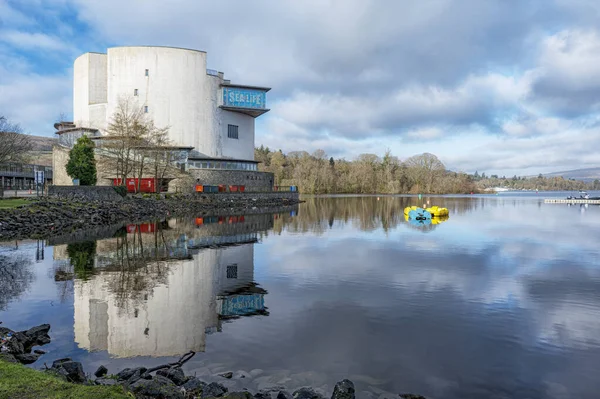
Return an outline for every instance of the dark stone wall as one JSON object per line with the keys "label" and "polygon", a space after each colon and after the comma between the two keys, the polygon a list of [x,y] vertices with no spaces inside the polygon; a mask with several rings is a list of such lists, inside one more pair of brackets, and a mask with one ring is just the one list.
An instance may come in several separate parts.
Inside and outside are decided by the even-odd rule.
{"label": "dark stone wall", "polygon": [[272,189],[273,185],[274,177],[273,173],[264,172],[232,170],[190,169],[189,171],[199,185],[244,185],[246,190],[250,190],[254,188],[259,189]]}
{"label": "dark stone wall", "polygon": [[112,186],[48,186],[48,195],[51,196],[68,199],[81,199],[97,201],[122,201],[123,199],[113,188]]}

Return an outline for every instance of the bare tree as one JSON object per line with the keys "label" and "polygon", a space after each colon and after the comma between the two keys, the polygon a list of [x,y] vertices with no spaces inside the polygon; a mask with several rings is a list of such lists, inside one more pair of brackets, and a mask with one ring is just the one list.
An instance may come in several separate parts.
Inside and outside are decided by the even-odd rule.
{"label": "bare tree", "polygon": [[0,116],[0,164],[12,162],[22,163],[26,161],[29,153],[33,148],[32,143],[29,137],[23,133],[21,127],[17,124],[10,123],[4,116]]}
{"label": "bare tree", "polygon": [[121,98],[107,130],[107,136],[102,139],[102,151],[107,155],[104,160],[107,170],[113,170],[121,181],[121,184],[125,184],[127,177],[138,178],[136,191],[141,191],[141,181],[142,177],[152,172],[156,181],[155,185],[158,189],[158,181],[162,180],[175,159],[175,154],[170,146],[170,142],[168,138],[168,127],[160,128],[156,127],[153,121],[147,117],[143,109],[132,98]]}
{"label": "bare tree", "polygon": [[140,161],[140,154],[136,153],[136,149],[141,147],[146,143],[148,134],[148,123],[142,108],[130,99],[125,98],[120,100],[107,129],[107,136],[102,139],[102,151],[108,156],[103,160],[108,170],[112,170],[116,173],[117,178],[121,180],[121,184],[125,184],[127,178],[138,171],[136,161]]}

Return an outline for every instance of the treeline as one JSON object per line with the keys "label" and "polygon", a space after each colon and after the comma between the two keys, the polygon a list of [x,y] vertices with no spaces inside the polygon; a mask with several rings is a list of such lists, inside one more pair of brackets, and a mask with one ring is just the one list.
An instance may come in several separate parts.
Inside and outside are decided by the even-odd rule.
{"label": "treeline", "polygon": [[388,150],[382,158],[374,154],[361,154],[353,161],[328,157],[322,149],[310,154],[304,151],[299,151],[283,154],[281,150],[273,152],[262,146],[255,150],[255,159],[261,162],[259,170],[273,173],[275,177],[275,184],[281,186],[296,185],[301,192],[314,194],[343,193],[369,194],[378,193],[470,193],[478,190],[471,176],[464,173],[448,172],[444,165],[435,155],[429,153],[413,156],[402,162]]}
{"label": "treeline", "polygon": [[570,191],[581,190],[600,190],[600,180],[597,179],[590,183],[586,183],[580,180],[570,179],[566,179],[562,177],[545,177],[540,174],[536,177],[522,177],[514,176],[508,178],[504,176],[500,177],[497,175],[486,176],[483,172],[480,176],[478,172],[474,172],[473,179],[476,183],[478,187],[483,188],[504,187],[516,190],[530,190],[551,191],[572,190]]}
{"label": "treeline", "polygon": [[280,150],[272,151],[267,147],[255,148],[255,160],[260,161],[259,170],[274,173],[275,185],[282,186],[296,185],[302,193],[317,194],[372,194],[376,193],[387,194],[462,194],[483,192],[486,188],[505,187],[513,189],[564,190],[600,189],[600,181],[588,184],[581,181],[566,179],[559,177],[546,178],[542,176],[535,178],[486,176],[478,173],[472,174],[448,171],[445,166],[435,155],[428,153],[413,156],[403,161],[391,154],[389,150],[381,157],[374,154],[362,154],[352,161],[330,157],[322,150],[318,150],[311,154],[305,151],[296,151],[285,154]]}

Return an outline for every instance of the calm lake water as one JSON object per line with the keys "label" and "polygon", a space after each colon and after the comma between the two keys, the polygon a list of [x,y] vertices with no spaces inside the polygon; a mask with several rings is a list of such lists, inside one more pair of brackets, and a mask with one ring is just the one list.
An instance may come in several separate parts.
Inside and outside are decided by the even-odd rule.
{"label": "calm lake water", "polygon": [[[52,343],[43,348],[49,351],[33,367],[67,355],[81,362],[90,374],[102,363],[112,372],[131,365],[152,366],[172,361],[191,349],[199,352],[184,368],[207,380],[222,380],[231,388],[256,390],[277,384],[292,388],[310,384],[330,395],[336,381],[347,377],[355,382],[359,398],[383,398],[408,391],[434,398],[599,398],[600,389],[600,205],[544,204],[542,198],[567,194],[507,193],[493,196],[436,197],[355,197],[309,198],[297,208],[276,214],[174,220],[91,232],[75,237],[58,237],[48,241],[26,241],[0,244],[0,318],[4,326],[19,330],[50,322]],[[433,226],[413,226],[404,219],[403,207],[427,202],[450,208],[449,219]],[[250,373],[247,378],[227,380],[214,375],[226,371]]]}

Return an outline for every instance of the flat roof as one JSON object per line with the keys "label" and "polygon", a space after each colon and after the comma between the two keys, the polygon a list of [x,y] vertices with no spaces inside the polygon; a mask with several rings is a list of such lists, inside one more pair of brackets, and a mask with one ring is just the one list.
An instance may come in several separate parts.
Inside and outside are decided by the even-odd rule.
{"label": "flat roof", "polygon": [[228,83],[224,81],[221,85],[222,86],[231,87],[235,87],[253,89],[262,90],[266,92],[267,92],[271,90],[271,88],[267,87],[258,86],[241,84],[236,84]]}
{"label": "flat roof", "polygon": [[261,163],[260,161],[250,160],[239,159],[223,158],[200,157],[189,156],[188,155],[188,160],[199,161],[203,161],[232,162],[240,162],[253,163],[257,163],[255,164]]}
{"label": "flat roof", "polygon": [[206,53],[206,51],[202,50],[193,49],[180,47],[173,46],[155,45],[129,45],[127,46],[118,46],[108,47],[108,49],[117,48],[131,48],[135,47],[156,48],[164,48],[182,50],[199,52],[207,54]]}
{"label": "flat roof", "polygon": [[59,134],[71,132],[81,130],[93,132],[97,132],[99,130],[98,129],[83,127],[71,127],[73,128],[68,128],[56,131],[55,134]]}

